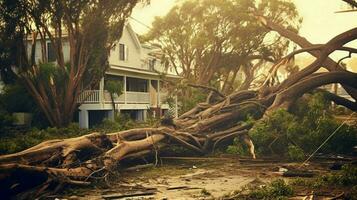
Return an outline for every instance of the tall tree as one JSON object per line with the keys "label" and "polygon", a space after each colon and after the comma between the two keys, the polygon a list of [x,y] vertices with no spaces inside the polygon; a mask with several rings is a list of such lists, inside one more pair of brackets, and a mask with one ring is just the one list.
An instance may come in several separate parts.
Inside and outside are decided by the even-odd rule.
{"label": "tall tree", "polygon": [[294,5],[290,2],[278,0],[272,0],[259,2],[244,0],[235,1],[231,0],[226,1],[214,0],[188,0],[176,6],[163,18],[158,18],[154,21],[152,30],[147,34],[146,39],[159,45],[165,56],[165,60],[173,66],[188,82],[203,85],[221,85],[216,83],[222,81],[225,83],[219,89],[227,93],[236,79],[238,71],[241,70],[245,76],[247,81],[246,85],[250,85],[254,70],[257,66],[263,64],[255,60],[265,60],[272,61],[284,54],[289,44],[288,40],[278,37],[262,27],[248,11],[253,10],[258,10],[270,15],[273,20],[277,22],[291,23],[294,30],[298,28],[299,22],[297,13]]}
{"label": "tall tree", "polygon": [[[1,41],[9,39],[7,48],[2,48],[0,55],[7,58],[1,64],[2,71],[7,73],[15,67],[17,78],[22,81],[52,126],[64,126],[71,122],[74,113],[78,106],[77,99],[83,90],[97,83],[103,75],[108,65],[107,58],[116,41],[120,39],[125,22],[132,10],[139,0],[111,0],[105,1],[83,0],[74,1],[68,0],[14,0],[0,0],[0,25]],[[49,63],[46,56],[47,52],[46,41],[50,41],[53,47],[56,60],[55,64]],[[64,59],[64,45],[67,41],[69,45],[69,63]],[[42,50],[42,58],[35,60],[35,48]],[[40,43],[40,48],[36,47]]]}

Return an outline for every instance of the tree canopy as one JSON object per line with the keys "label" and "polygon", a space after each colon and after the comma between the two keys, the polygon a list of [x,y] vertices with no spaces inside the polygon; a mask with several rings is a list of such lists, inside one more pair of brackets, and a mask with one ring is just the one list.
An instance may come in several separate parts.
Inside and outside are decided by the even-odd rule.
{"label": "tree canopy", "polygon": [[147,40],[158,45],[164,53],[166,63],[172,65],[177,71],[181,75],[190,82],[202,85],[217,85],[218,80],[224,82],[223,86],[218,88],[227,93],[231,92],[239,70],[243,71],[247,83],[242,87],[246,89],[254,79],[255,69],[264,64],[256,60],[271,61],[276,60],[286,53],[289,41],[278,36],[262,26],[251,13],[263,13],[275,22],[283,24],[289,24],[291,30],[298,31],[300,21],[295,7],[293,3],[287,1],[273,0],[259,2],[244,0],[235,1],[205,0],[188,0],[176,6],[164,17],[156,19],[150,32],[145,37]]}

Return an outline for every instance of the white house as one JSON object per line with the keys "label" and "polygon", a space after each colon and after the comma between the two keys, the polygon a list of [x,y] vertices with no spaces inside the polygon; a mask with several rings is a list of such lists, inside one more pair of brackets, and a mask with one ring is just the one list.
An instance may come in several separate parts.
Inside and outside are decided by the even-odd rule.
{"label": "white house", "polygon": [[[127,114],[136,121],[146,121],[149,109],[156,117],[163,115],[170,109],[177,117],[177,103],[170,107],[165,101],[167,94],[161,80],[162,74],[167,78],[178,79],[179,77],[173,73],[172,69],[165,69],[158,59],[153,54],[157,54],[158,50],[149,46],[141,44],[136,34],[128,23],[123,30],[122,37],[111,51],[108,59],[110,67],[106,72],[105,77],[102,78],[98,87],[87,90],[82,93],[78,100],[81,104],[78,111],[78,121],[81,127],[88,128],[100,123],[105,118],[114,118],[113,109],[109,92],[105,90],[106,81],[111,80],[120,81],[123,85],[123,94],[115,97],[115,108],[121,113]],[[48,61],[55,61],[55,56],[53,52],[50,41],[47,41],[47,55]],[[65,61],[69,61],[69,44],[64,41],[63,48]],[[36,60],[40,60],[41,56],[41,49],[36,50]]]}
{"label": "white house", "polygon": [[113,50],[112,50],[108,59],[110,67],[107,71],[105,76],[101,81],[97,89],[84,91],[81,97],[80,101],[84,100],[84,102],[79,108],[79,123],[81,127],[89,127],[100,122],[104,118],[113,118],[113,111],[110,95],[105,89],[105,82],[109,80],[114,80],[121,81],[124,85],[123,90],[123,94],[115,98],[115,104],[116,108],[119,112],[128,114],[132,118],[138,121],[145,121],[149,110],[156,116],[161,116],[171,108],[177,117],[177,106],[170,108],[165,101],[167,94],[160,78],[163,72],[165,77],[175,79],[180,78],[174,74],[172,69],[165,70],[163,66],[156,57],[152,55],[158,50],[155,48],[141,44],[136,34],[128,23],[123,30],[123,35]]}

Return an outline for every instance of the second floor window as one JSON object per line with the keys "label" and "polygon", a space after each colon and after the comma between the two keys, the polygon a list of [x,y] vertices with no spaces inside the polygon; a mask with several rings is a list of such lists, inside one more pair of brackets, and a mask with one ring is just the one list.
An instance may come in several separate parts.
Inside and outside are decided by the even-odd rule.
{"label": "second floor window", "polygon": [[156,59],[150,59],[149,62],[149,69],[153,71],[155,68]]}
{"label": "second floor window", "polygon": [[124,61],[128,60],[128,50],[126,45],[124,44],[119,44],[119,60]]}
{"label": "second floor window", "polygon": [[56,56],[53,44],[51,43],[47,43],[47,61],[50,62],[55,62],[56,60]]}

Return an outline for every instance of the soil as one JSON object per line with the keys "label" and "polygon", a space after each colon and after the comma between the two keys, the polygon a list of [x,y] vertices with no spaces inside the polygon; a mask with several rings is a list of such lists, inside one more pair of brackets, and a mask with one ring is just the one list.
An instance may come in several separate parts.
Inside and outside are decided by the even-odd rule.
{"label": "soil", "polygon": [[[120,199],[124,200],[135,199],[183,199],[187,200],[196,199],[219,199],[223,196],[232,194],[236,191],[248,185],[261,185],[277,178],[282,178],[280,170],[288,168],[301,168],[301,163],[291,163],[281,162],[274,160],[261,160],[239,159],[235,157],[223,158],[164,158],[159,166],[120,172],[120,178],[110,181],[110,186],[94,188],[74,189],[68,189],[64,195],[48,197],[51,199],[71,199],[86,200],[109,199]],[[327,172],[328,168],[321,163],[311,163],[307,166],[302,166],[303,169],[308,169],[316,174],[322,174]],[[305,188],[300,190],[301,195],[300,199],[311,191]],[[284,178],[287,182],[293,178]],[[340,191],[334,191],[337,195]]]}

